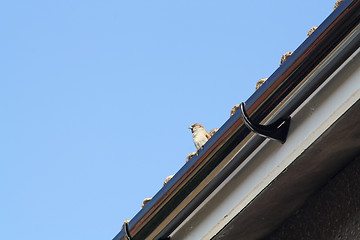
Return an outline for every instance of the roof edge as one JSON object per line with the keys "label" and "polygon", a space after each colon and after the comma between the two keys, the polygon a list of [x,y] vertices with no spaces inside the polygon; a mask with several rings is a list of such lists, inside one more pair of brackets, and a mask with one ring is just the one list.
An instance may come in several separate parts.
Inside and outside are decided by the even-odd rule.
{"label": "roof edge", "polygon": [[[304,79],[355,27],[360,21],[360,1],[350,0],[345,0],[319,27],[309,38],[304,41],[287,61],[276,70],[269,78],[246,102],[248,115],[257,123],[269,118],[275,108],[296,88],[300,85]],[[205,145],[199,156],[195,156],[178,171],[175,175],[129,223],[129,231],[134,240],[142,240],[147,238],[194,190],[212,171],[222,163],[223,159],[231,153],[233,149],[247,138],[250,132],[244,124],[240,111],[233,115]],[[174,228],[177,222],[186,217],[190,211],[200,204],[202,199],[216,187],[216,183],[207,185],[206,192],[202,191],[202,197],[191,202],[187,209],[178,214],[176,219],[169,222],[156,234],[156,239],[160,239],[170,233]],[[249,151],[264,140],[259,137],[246,147]],[[322,82],[314,82],[309,88],[309,94],[315,90]],[[126,239],[123,230],[112,239],[117,240]]]}

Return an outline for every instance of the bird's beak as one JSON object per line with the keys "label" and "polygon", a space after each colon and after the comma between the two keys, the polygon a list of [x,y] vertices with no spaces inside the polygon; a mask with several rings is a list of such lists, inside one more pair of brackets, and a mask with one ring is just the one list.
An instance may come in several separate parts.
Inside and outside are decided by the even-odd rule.
{"label": "bird's beak", "polygon": [[192,129],[191,125],[189,128],[188,126],[188,129]]}

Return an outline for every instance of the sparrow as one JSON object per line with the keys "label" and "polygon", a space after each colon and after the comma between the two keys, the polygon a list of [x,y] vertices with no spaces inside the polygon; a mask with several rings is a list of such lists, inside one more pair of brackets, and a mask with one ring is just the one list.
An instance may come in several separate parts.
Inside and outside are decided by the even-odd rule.
{"label": "sparrow", "polygon": [[[187,162],[196,154],[198,154],[198,152],[196,151],[191,153],[187,156],[186,162]],[[211,138],[219,129],[220,128],[216,128],[211,130],[210,130],[209,134]],[[165,183],[164,184],[165,186]]]}
{"label": "sparrow", "polygon": [[202,149],[204,144],[211,138],[211,136],[204,128],[201,124],[195,123],[188,128],[191,129],[194,143],[198,151],[199,151],[200,147]]}

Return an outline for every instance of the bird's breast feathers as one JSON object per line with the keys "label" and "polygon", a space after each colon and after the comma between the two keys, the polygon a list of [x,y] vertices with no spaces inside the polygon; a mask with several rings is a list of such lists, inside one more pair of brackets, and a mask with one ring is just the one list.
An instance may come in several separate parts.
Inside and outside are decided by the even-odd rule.
{"label": "bird's breast feathers", "polygon": [[210,136],[206,131],[206,130],[199,129],[198,131],[194,131],[193,134],[194,143],[197,149],[198,149],[204,145],[208,140],[210,137]]}

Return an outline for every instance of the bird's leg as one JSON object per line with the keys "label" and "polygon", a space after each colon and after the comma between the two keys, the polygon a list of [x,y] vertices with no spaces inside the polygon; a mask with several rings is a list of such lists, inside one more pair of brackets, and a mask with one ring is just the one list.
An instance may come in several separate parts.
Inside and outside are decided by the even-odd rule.
{"label": "bird's leg", "polygon": [[204,149],[204,145],[202,145],[196,152],[197,157],[199,154],[200,149],[203,150]]}

